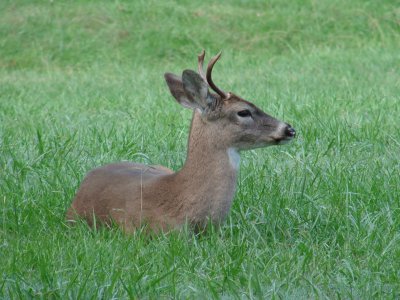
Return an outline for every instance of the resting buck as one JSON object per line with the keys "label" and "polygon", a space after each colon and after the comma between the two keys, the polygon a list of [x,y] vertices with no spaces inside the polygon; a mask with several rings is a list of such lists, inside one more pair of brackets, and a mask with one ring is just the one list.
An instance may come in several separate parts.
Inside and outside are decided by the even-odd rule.
{"label": "resting buck", "polygon": [[[235,190],[240,159],[239,151],[281,144],[295,138],[295,131],[291,126],[268,115],[251,103],[232,93],[227,93],[218,88],[212,80],[213,65],[219,60],[220,54],[210,60],[205,77],[203,70],[204,50],[198,57],[198,73],[192,70],[183,71],[182,76],[166,73],[165,79],[172,95],[179,104],[193,110],[186,162],[180,171],[175,172],[165,167],[126,162],[109,164],[95,169],[89,172],[80,187],[67,213],[67,220],[73,221],[77,218],[83,218],[92,226],[94,221],[105,224],[116,223],[127,232],[132,232],[144,224],[154,231],[178,228],[186,223],[195,228],[203,228],[209,222],[217,224],[224,220],[230,209]],[[215,93],[209,92],[210,87]]]}

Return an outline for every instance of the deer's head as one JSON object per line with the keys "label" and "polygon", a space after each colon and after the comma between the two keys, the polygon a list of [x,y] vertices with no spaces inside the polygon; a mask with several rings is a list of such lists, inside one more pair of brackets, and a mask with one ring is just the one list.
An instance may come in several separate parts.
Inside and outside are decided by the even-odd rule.
{"label": "deer's head", "polygon": [[[198,73],[192,70],[184,70],[181,77],[170,73],[165,73],[165,78],[171,92],[178,103],[185,107],[198,110],[204,123],[217,132],[221,137],[220,141],[225,144],[224,147],[231,147],[241,150],[250,149],[272,145],[282,144],[291,140],[295,137],[296,131],[288,124],[278,120],[267,114],[250,102],[245,100],[231,92],[226,93],[215,85],[212,79],[212,71],[214,64],[219,60],[221,53],[212,58],[208,65],[206,75],[204,75],[203,66],[205,52],[203,51],[198,57]],[[215,93],[209,92],[210,87]]]}

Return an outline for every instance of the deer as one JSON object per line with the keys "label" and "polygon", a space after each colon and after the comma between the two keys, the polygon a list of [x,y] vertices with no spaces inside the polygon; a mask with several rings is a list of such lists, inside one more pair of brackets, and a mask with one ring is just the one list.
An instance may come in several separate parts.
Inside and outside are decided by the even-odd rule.
{"label": "deer", "polygon": [[66,215],[66,220],[73,223],[82,218],[91,227],[97,224],[110,225],[115,224],[126,233],[132,233],[144,226],[154,232],[175,230],[187,225],[195,230],[206,228],[210,223],[217,226],[222,224],[230,210],[235,193],[240,161],[240,151],[283,144],[293,140],[297,132],[292,126],[269,115],[253,104],[230,92],[224,92],[212,81],[212,69],[221,56],[221,52],[210,60],[205,74],[203,69],[205,54],[204,49],[198,57],[198,72],[188,69],[184,70],[181,76],[170,73],[164,73],[165,80],[173,97],[180,105],[193,111],[188,141],[187,157],[183,167],[177,172],[163,166],[126,162],[113,163],[93,169],[85,177]]}

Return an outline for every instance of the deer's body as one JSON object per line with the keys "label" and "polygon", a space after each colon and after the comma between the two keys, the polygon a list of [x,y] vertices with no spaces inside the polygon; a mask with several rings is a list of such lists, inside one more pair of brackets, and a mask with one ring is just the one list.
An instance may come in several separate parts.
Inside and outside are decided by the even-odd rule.
{"label": "deer's body", "polygon": [[[185,71],[181,77],[166,73],[166,79],[172,94],[181,105],[194,109],[189,139],[187,158],[183,168],[175,173],[171,170],[161,166],[151,166],[126,162],[111,164],[92,170],[85,178],[67,214],[67,220],[73,220],[77,217],[84,217],[90,225],[94,219],[102,223],[116,222],[129,233],[146,223],[154,231],[178,228],[187,222],[191,225],[203,227],[210,221],[217,224],[223,221],[230,209],[235,190],[237,173],[239,165],[239,150],[267,146],[289,140],[294,137],[294,131],[290,126],[267,115],[252,104],[230,93],[226,94],[217,88],[211,80],[211,69],[216,60],[209,64],[206,80],[200,67],[204,55],[199,57],[199,74],[192,71]],[[218,95],[208,93],[208,85],[217,91]]]}
{"label": "deer's body", "polygon": [[[161,166],[154,166],[125,162],[111,164],[94,169],[85,178],[68,213],[68,219],[72,219],[77,212],[91,225],[94,217],[104,223],[108,223],[112,220],[129,232],[145,223],[152,226],[154,230],[161,229],[165,230],[178,227],[186,222],[201,226],[210,219],[217,223],[223,220],[229,210],[235,192],[236,178],[239,157],[235,150],[223,149],[211,157],[207,157],[208,149],[212,147],[213,142],[209,140],[200,147],[196,147],[195,140],[189,139],[187,162],[182,169],[175,173],[171,170]],[[191,128],[190,136],[204,134],[202,121],[198,112],[194,112]]]}

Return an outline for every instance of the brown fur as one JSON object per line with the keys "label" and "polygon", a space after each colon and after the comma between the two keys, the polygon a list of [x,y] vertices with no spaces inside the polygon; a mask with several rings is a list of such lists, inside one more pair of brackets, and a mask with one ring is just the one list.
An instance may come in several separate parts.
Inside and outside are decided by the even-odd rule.
{"label": "brown fur", "polygon": [[[234,161],[236,156],[231,157],[230,153],[242,150],[273,145],[292,138],[285,134],[288,125],[269,116],[252,104],[231,93],[224,99],[208,92],[207,84],[190,72],[181,77],[166,73],[166,79],[172,94],[181,105],[194,109],[189,138],[187,159],[182,169],[175,173],[171,170],[162,166],[149,166],[141,164],[125,162],[111,164],[91,170],[83,181],[67,213],[67,220],[72,221],[79,217],[83,218],[92,226],[94,220],[109,225],[112,220],[127,232],[131,232],[146,223],[154,231],[178,228],[187,222],[191,225],[203,227],[210,221],[215,224],[222,222],[230,209],[236,186],[237,168]],[[253,117],[243,118],[238,116],[238,111],[249,110]]]}

